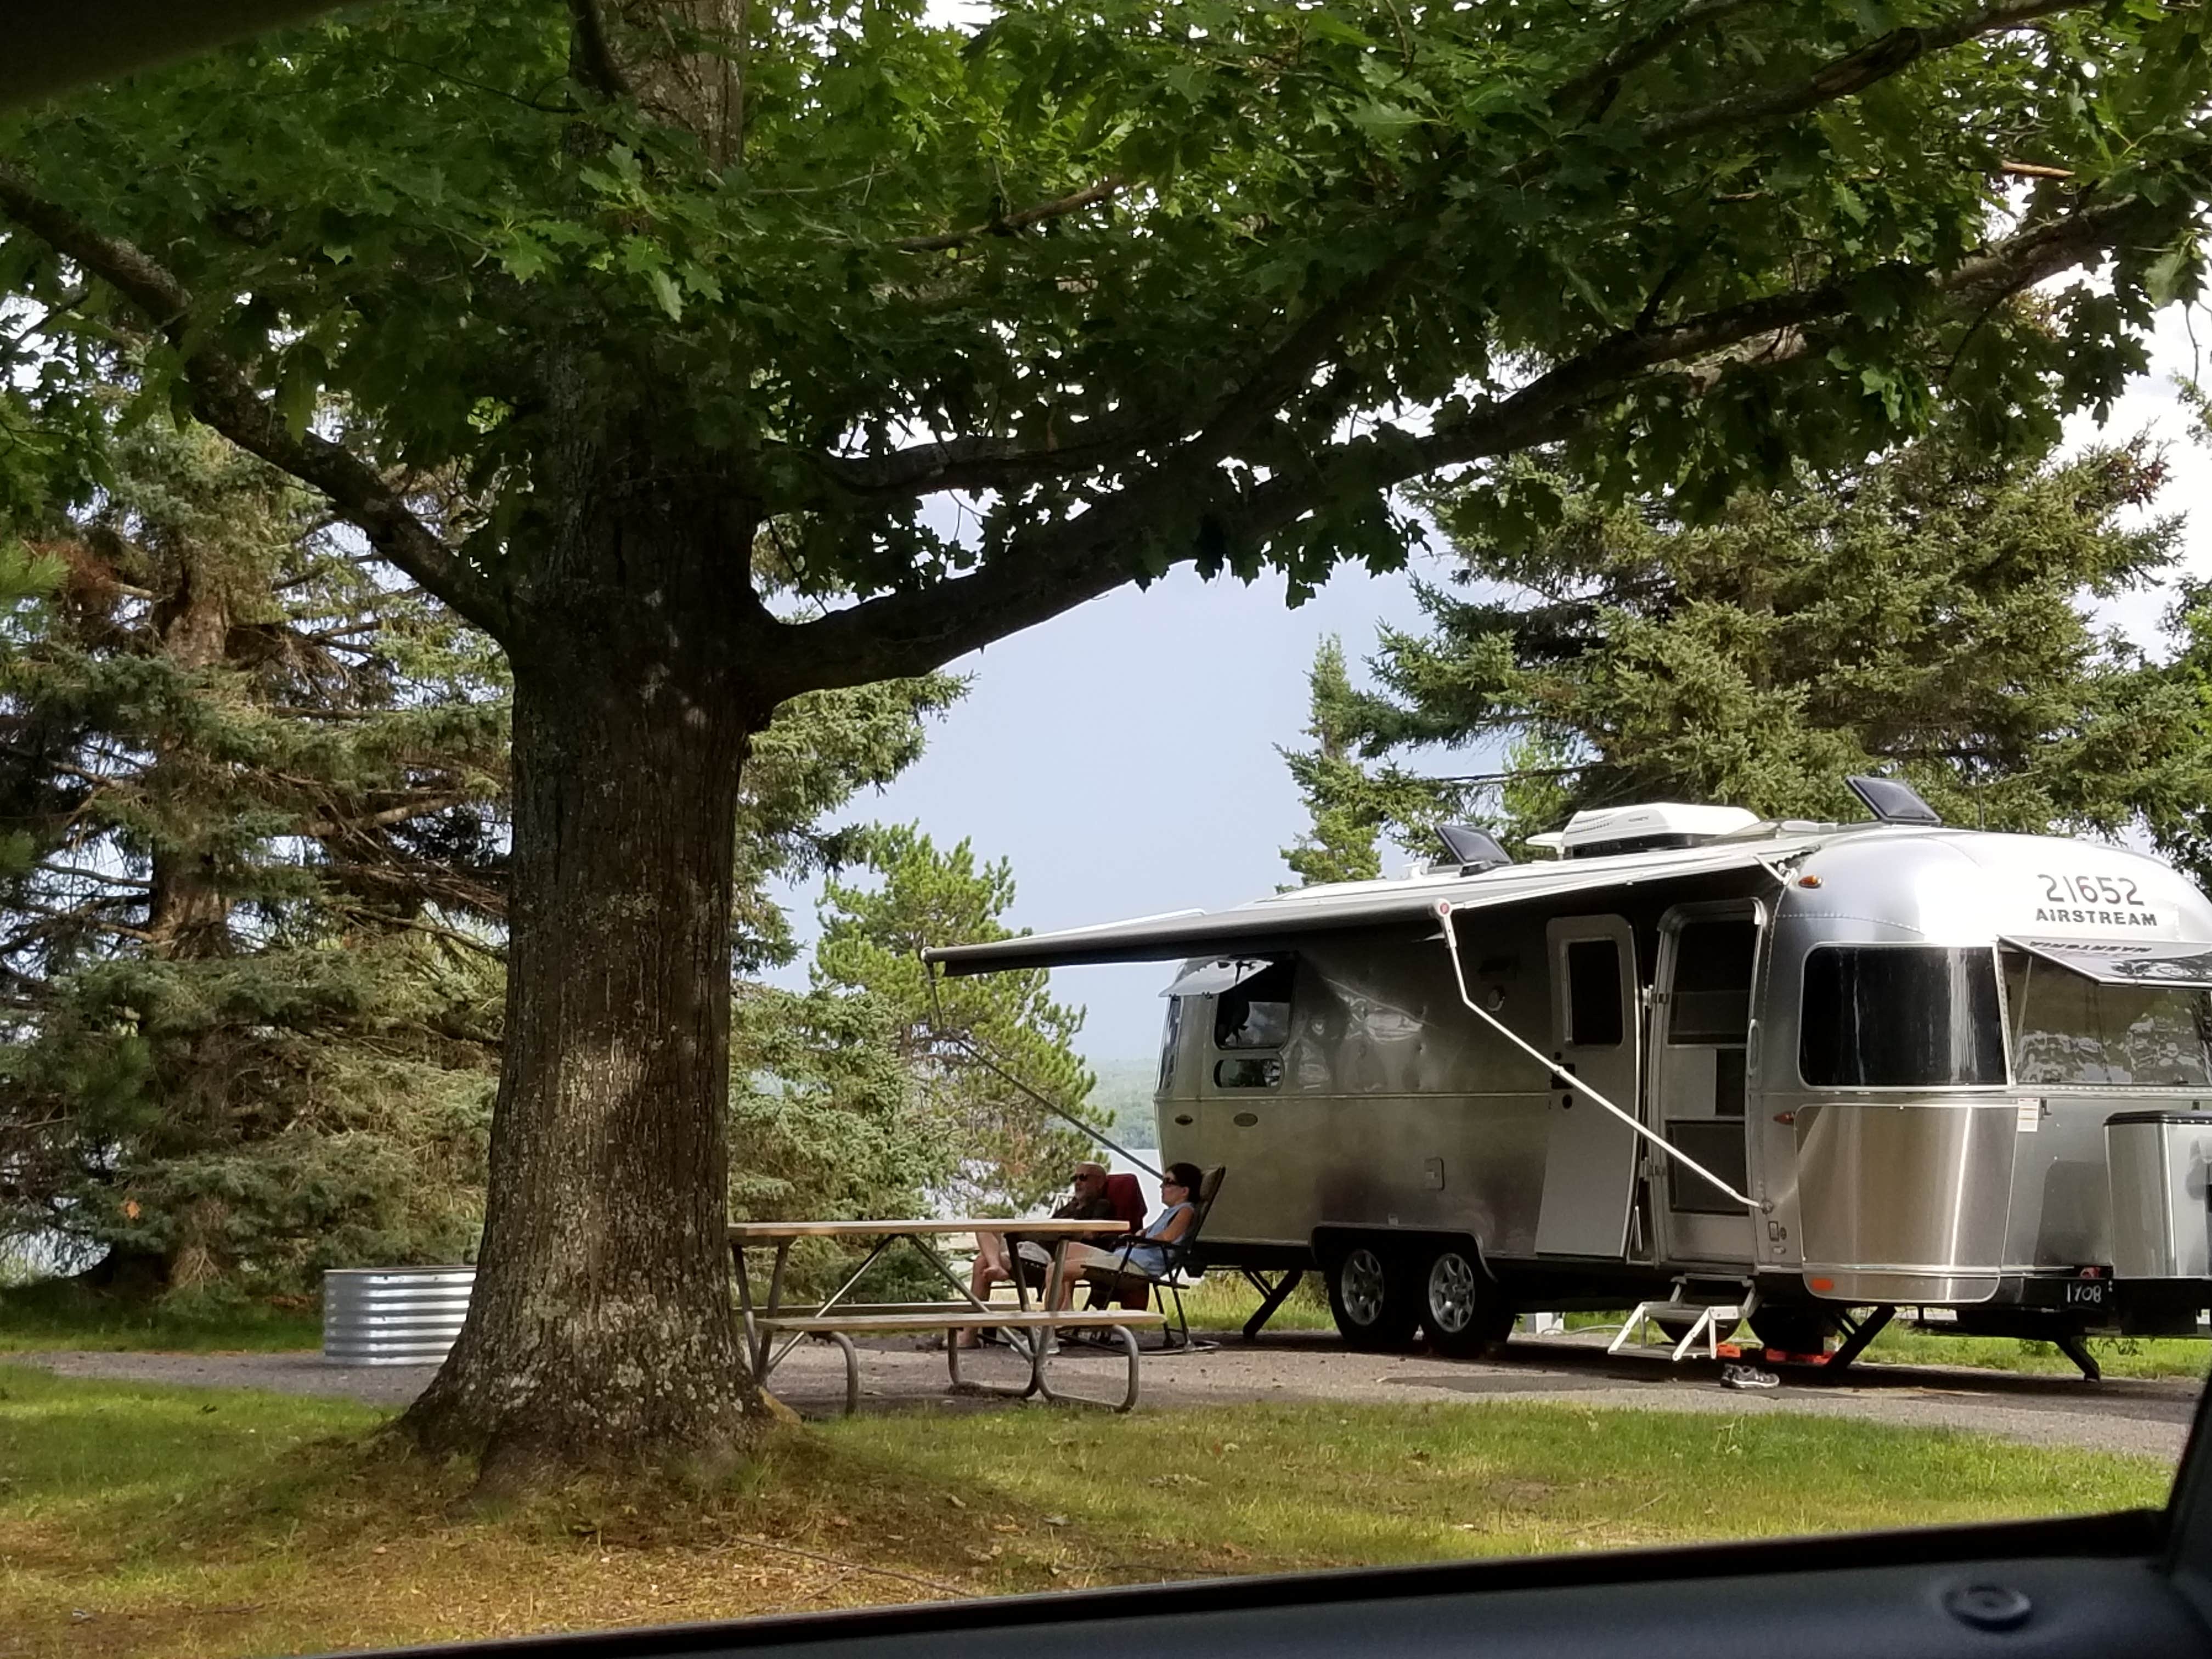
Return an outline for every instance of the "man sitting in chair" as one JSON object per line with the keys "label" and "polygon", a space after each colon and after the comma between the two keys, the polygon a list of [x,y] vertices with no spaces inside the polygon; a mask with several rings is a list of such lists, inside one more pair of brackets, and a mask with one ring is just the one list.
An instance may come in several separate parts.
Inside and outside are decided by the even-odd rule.
{"label": "man sitting in chair", "polygon": [[[976,1237],[976,1254],[969,1280],[970,1294],[979,1302],[988,1301],[992,1285],[1011,1280],[1020,1264],[1015,1249],[1042,1250],[1042,1247],[1019,1240],[1018,1234],[980,1233]],[[1102,1164],[1087,1160],[1077,1164],[1071,1178],[1071,1196],[1051,1212],[1054,1219],[1115,1220],[1115,1207],[1107,1193],[1108,1172]],[[977,1332],[962,1332],[958,1339],[962,1347],[975,1347],[980,1340]],[[1032,1283],[1042,1283],[1042,1270],[1030,1273]],[[1071,1255],[1082,1246],[1070,1246]]]}
{"label": "man sitting in chair", "polygon": [[1203,1176],[1192,1164],[1180,1162],[1168,1165],[1161,1182],[1162,1212],[1149,1224],[1128,1238],[1097,1247],[1073,1243],[1066,1249],[1067,1278],[1060,1289],[1060,1306],[1065,1308],[1071,1301],[1078,1279],[1115,1286],[1127,1277],[1151,1282],[1166,1275],[1170,1248],[1187,1236],[1196,1219],[1196,1200]]}

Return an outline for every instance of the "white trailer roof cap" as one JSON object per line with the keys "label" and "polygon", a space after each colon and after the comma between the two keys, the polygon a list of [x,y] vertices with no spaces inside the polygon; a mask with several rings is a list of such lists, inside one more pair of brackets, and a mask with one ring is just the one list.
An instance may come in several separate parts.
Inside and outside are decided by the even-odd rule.
{"label": "white trailer roof cap", "polygon": [[2212,942],[2091,938],[2057,939],[2003,936],[2002,941],[2100,983],[2154,987],[2164,986],[2212,988]]}
{"label": "white trailer roof cap", "polygon": [[1689,846],[1753,828],[1761,822],[1755,814],[1740,807],[1661,802],[1580,811],[1572,816],[1563,830],[1528,837],[1530,845],[1558,850],[1568,858],[1595,855],[1603,852]]}

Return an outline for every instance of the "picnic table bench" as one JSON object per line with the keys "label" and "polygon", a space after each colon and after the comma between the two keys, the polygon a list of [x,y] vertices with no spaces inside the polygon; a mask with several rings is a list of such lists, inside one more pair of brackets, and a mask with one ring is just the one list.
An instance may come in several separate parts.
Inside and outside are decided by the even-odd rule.
{"label": "picnic table bench", "polygon": [[[1074,1400],[1127,1412],[1139,1401],[1140,1359],[1133,1329],[1164,1323],[1159,1312],[1107,1310],[1054,1311],[1051,1307],[1064,1276],[1066,1246],[1077,1239],[1119,1233],[1120,1223],[1026,1218],[912,1218],[860,1221],[744,1222],[728,1227],[741,1322],[757,1380],[765,1386],[776,1364],[806,1336],[830,1340],[840,1347],[846,1366],[846,1414],[857,1412],[860,1389],[854,1335],[945,1333],[951,1386],[969,1388],[960,1370],[959,1332],[996,1328],[1010,1333],[1030,1370],[1026,1387],[991,1389],[1011,1397]],[[982,1232],[1011,1232],[1051,1245],[1042,1307],[1031,1307],[1025,1280],[1015,1275],[1016,1305],[1011,1308],[975,1298],[930,1242],[943,1236]],[[1110,1330],[1125,1352],[1127,1365],[1125,1396],[1116,1403],[1054,1391],[1048,1375],[1054,1332],[1072,1328]],[[875,1241],[865,1259],[830,1297],[820,1302],[787,1307],[781,1297],[791,1246],[810,1238],[865,1238]],[[890,1248],[902,1242],[913,1247],[955,1292],[957,1298],[934,1302],[857,1303],[845,1299],[866,1271]],[[756,1303],[747,1250],[770,1248],[774,1260],[764,1303]]]}

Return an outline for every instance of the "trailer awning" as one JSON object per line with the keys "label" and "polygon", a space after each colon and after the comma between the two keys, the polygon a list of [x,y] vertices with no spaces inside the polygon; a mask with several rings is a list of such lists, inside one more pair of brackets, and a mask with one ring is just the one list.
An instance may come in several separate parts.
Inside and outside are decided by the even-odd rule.
{"label": "trailer awning", "polygon": [[2100,983],[2172,986],[2212,988],[2212,942],[2091,939],[2047,939],[2004,936],[2002,942]]}
{"label": "trailer awning", "polygon": [[1076,930],[924,950],[923,957],[953,975],[1058,966],[1194,958],[1237,959],[1283,954],[1314,933],[1372,927],[1435,927],[1445,904],[1457,914],[1769,866],[1810,849],[1818,838],[1790,836],[1625,855],[1504,866],[1466,877],[1443,873],[1396,881],[1334,884],[1284,893],[1221,911],[1186,911]]}

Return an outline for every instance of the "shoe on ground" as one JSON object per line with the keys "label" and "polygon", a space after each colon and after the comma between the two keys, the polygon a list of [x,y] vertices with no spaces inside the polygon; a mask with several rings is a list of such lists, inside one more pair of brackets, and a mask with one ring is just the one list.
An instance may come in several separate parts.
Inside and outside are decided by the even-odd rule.
{"label": "shoe on ground", "polygon": [[1765,1390],[1778,1388],[1781,1380],[1777,1373],[1753,1365],[1732,1364],[1723,1367],[1720,1381],[1723,1388],[1738,1390]]}

